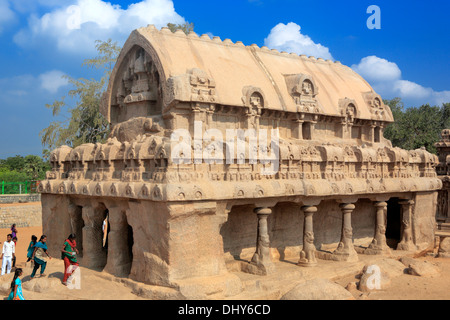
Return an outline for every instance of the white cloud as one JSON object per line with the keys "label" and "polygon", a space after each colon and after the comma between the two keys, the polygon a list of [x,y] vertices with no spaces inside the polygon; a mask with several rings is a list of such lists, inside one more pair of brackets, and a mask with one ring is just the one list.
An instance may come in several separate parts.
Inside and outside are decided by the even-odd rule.
{"label": "white cloud", "polygon": [[54,70],[44,73],[39,76],[39,80],[41,84],[41,87],[51,93],[55,93],[62,87],[68,85],[68,79],[64,78],[64,73],[58,70]]}
{"label": "white cloud", "polygon": [[10,23],[16,19],[16,17],[15,13],[11,10],[9,2],[6,0],[0,0],[0,34],[3,30],[5,26]]}
{"label": "white cloud", "polygon": [[334,59],[330,53],[328,48],[320,44],[316,44],[310,37],[301,33],[301,27],[295,23],[291,22],[287,24],[280,23],[273,28],[268,36],[264,41],[266,46],[272,49],[276,49],[280,51],[293,52],[299,54],[304,54],[308,56],[320,57],[326,59]]}
{"label": "white cloud", "polygon": [[367,80],[371,82],[388,81],[392,81],[397,80],[401,78],[401,72],[396,63],[390,62],[385,59],[379,58],[375,56],[368,56],[363,58],[358,65],[352,65],[352,69],[353,69]]}
{"label": "white cloud", "polygon": [[94,52],[94,40],[106,40],[110,38],[122,44],[134,29],[152,24],[159,28],[163,27],[169,22],[180,24],[185,22],[184,18],[176,13],[172,0],[145,0],[129,5],[125,10],[119,5],[114,5],[108,2],[100,0],[76,0],[71,4],[56,8],[40,17],[33,15],[29,17],[28,27],[19,31],[14,37],[14,41],[19,45],[25,47],[35,44],[39,44],[43,41],[54,43],[59,50],[65,52]]}
{"label": "white cloud", "polygon": [[450,102],[450,91],[435,91],[431,88],[426,88],[421,85],[411,81],[402,79],[401,75],[401,71],[397,64],[375,56],[369,56],[364,58],[357,64],[352,65],[351,68],[369,82],[377,93],[388,99],[396,97],[400,97],[409,104],[421,105],[426,103],[439,105],[445,102]]}

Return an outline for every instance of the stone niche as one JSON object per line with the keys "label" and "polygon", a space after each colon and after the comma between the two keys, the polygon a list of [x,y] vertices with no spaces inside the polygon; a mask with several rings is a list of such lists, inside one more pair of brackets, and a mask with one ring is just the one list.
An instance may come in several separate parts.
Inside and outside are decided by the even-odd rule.
{"label": "stone niche", "polygon": [[142,48],[136,45],[129,53],[118,72],[113,90],[114,94],[111,98],[111,119],[113,123],[120,123],[136,117],[148,117],[161,115],[161,103],[160,80],[156,67],[149,54]]}

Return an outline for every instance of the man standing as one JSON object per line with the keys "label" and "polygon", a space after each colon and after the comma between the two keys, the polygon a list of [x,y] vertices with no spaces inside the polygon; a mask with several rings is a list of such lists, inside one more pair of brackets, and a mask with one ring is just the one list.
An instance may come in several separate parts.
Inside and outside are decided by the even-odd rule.
{"label": "man standing", "polygon": [[5,269],[8,274],[11,272],[12,260],[14,256],[15,258],[15,245],[13,241],[12,240],[12,235],[8,233],[7,237],[7,241],[4,243],[3,248],[1,259],[3,259],[2,264],[1,276],[5,274]]}

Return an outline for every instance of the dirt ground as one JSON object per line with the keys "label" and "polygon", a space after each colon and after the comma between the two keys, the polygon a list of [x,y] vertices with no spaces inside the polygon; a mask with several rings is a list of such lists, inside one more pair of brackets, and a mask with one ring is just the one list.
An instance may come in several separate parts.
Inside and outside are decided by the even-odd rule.
{"label": "dirt ground", "polygon": [[[412,275],[406,273],[391,279],[391,284],[386,290],[373,291],[364,297],[364,299],[373,300],[450,300],[450,259],[440,258],[436,258],[429,256],[417,258],[415,259],[417,260],[430,262],[436,265],[441,269],[441,273],[432,277],[424,277]],[[357,282],[360,280],[356,277],[348,277],[337,280],[336,282],[344,287],[351,282]],[[359,295],[363,293],[358,291],[358,295],[354,295],[357,300],[361,298]]]}
{"label": "dirt ground", "polygon": [[[141,298],[134,294],[129,286],[114,280],[107,273],[82,268],[83,280],[82,290],[71,290],[61,284],[63,263],[59,257],[54,257],[48,265],[46,273],[47,278],[30,280],[31,268],[29,264],[25,265],[26,257],[26,250],[33,234],[39,238],[42,233],[42,227],[18,228],[18,240],[16,249],[17,257],[17,265],[24,268],[24,274],[22,280],[24,284],[24,296],[29,300],[54,299],[58,300],[89,299],[97,300],[110,299],[115,300],[120,299],[133,300]],[[437,277],[422,277],[406,274],[393,278],[391,284],[388,289],[367,294],[363,299],[376,300],[450,300],[450,259],[438,258],[428,256],[417,259],[428,261],[438,265],[442,271]],[[335,281],[344,286],[351,282],[358,282],[357,278],[352,276]],[[0,229],[0,240],[3,244],[6,239],[6,235],[10,233],[10,229]],[[33,281],[46,290],[27,290],[25,286],[29,286]],[[11,281],[8,275],[4,279],[0,279],[0,283]]]}
{"label": "dirt ground", "polygon": [[[31,240],[31,236],[34,235],[39,239],[42,234],[42,227],[29,227],[27,228],[17,228],[18,231],[17,236],[18,240],[16,244],[16,264],[22,265],[27,259],[26,254],[27,256],[27,249],[29,244]],[[6,240],[6,236],[12,232],[9,228],[4,229],[0,229],[0,237],[1,247]]]}

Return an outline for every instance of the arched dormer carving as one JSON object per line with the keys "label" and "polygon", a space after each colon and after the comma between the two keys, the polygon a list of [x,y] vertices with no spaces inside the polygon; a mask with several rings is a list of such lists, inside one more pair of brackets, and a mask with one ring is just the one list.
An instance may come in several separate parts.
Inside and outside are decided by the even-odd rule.
{"label": "arched dormer carving", "polygon": [[380,95],[379,95],[374,92],[365,92],[367,93],[363,93],[363,95],[367,105],[369,106],[371,114],[371,118],[375,120],[380,120],[393,121],[393,116],[391,111],[389,107],[384,104],[382,99]]}
{"label": "arched dormer carving", "polygon": [[[256,111],[268,106],[265,106],[265,98],[264,94],[261,89],[256,87],[251,86],[247,86],[243,88],[242,93],[243,93],[242,100],[244,104],[248,109],[249,113],[253,110],[255,110]],[[260,114],[260,110],[259,113],[257,114]]]}
{"label": "arched dormer carving", "polygon": [[289,93],[294,100],[298,111],[301,112],[320,113],[316,97],[318,93],[318,87],[314,80],[310,75],[302,74],[296,74],[292,75],[285,75],[286,84]]}
{"label": "arched dormer carving", "polygon": [[347,98],[341,99],[338,102],[340,114],[344,117],[344,122],[350,124],[354,122],[355,118],[359,118],[359,111],[356,103],[355,100],[351,99]]}
{"label": "arched dormer carving", "polygon": [[123,59],[116,76],[111,98],[111,119],[113,123],[123,122],[135,117],[144,117],[161,114],[161,97],[160,78],[155,64],[148,53],[142,47],[134,46],[128,53],[125,59]]}

